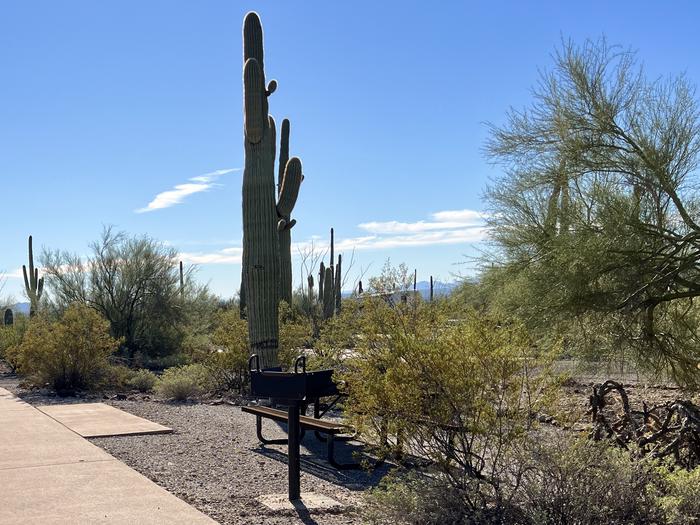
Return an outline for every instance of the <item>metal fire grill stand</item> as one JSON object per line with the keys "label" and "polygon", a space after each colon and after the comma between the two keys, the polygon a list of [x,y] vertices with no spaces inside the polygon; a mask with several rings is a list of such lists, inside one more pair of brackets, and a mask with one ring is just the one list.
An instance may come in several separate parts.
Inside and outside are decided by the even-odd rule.
{"label": "metal fire grill stand", "polygon": [[338,394],[338,389],[332,379],[333,370],[306,371],[306,357],[300,356],[296,359],[293,372],[283,372],[279,370],[261,370],[259,356],[254,353],[249,359],[249,368],[251,379],[251,393],[259,398],[263,397],[270,398],[277,403],[286,405],[288,409],[288,437],[287,441],[288,449],[288,496],[290,501],[300,500],[300,443],[301,439],[300,416],[301,407],[309,404],[309,400]]}

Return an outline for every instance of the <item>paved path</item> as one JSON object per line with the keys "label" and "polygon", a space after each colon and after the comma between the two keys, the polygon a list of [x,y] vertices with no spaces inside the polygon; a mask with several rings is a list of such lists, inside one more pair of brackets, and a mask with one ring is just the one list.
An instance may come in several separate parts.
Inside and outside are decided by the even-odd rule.
{"label": "paved path", "polygon": [[209,518],[104,451],[30,405],[18,399],[5,389],[0,388],[0,525],[104,524],[164,524],[211,525],[217,523]]}

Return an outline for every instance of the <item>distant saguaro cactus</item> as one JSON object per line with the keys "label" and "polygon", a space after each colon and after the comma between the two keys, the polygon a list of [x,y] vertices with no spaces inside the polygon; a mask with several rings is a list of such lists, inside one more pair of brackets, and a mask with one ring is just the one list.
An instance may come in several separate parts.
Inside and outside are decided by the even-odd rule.
{"label": "distant saguaro cactus", "polygon": [[185,291],[184,268],[183,263],[181,260],[179,263],[179,274],[180,286],[179,290],[182,301],[183,299],[184,301]]}
{"label": "distant saguaro cactus", "polygon": [[321,261],[319,272],[319,284],[318,301],[321,306],[321,311],[324,319],[328,319],[340,312],[341,306],[341,292],[342,256],[338,255],[338,261],[337,265],[335,264],[334,229],[330,229],[330,260],[328,268]]}
{"label": "distant saguaro cactus", "polygon": [[339,314],[341,310],[341,304],[342,296],[341,292],[342,280],[342,255],[338,255],[338,262],[335,268],[335,285],[334,289],[335,293],[335,313]]}
{"label": "distant saguaro cactus", "polygon": [[260,356],[262,367],[267,368],[278,366],[278,342],[279,338],[278,311],[281,283],[280,233],[293,227],[295,221],[289,219],[297,197],[302,177],[301,161],[296,156],[286,161],[277,201],[275,187],[275,160],[276,138],[275,122],[268,112],[268,97],[276,90],[277,84],[274,80],[265,85],[263,51],[263,30],[257,13],[251,12],[245,16],[243,31],[244,61],[243,77],[244,85],[244,125],[245,163],[243,179],[243,235],[242,286],[246,301],[246,309],[251,350]]}
{"label": "distant saguaro cactus", "polygon": [[325,268],[323,306],[323,315],[325,319],[330,319],[334,314],[335,308],[334,279],[332,267]]}
{"label": "distant saguaro cactus", "polygon": [[8,308],[4,311],[4,325],[7,326],[12,326],[14,321],[12,309]]}
{"label": "distant saguaro cactus", "polygon": [[33,250],[33,240],[31,234],[28,239],[28,243],[29,273],[25,264],[22,267],[26,294],[30,301],[30,316],[36,315],[43,292],[44,279],[43,277],[39,278],[38,269],[34,267]]}

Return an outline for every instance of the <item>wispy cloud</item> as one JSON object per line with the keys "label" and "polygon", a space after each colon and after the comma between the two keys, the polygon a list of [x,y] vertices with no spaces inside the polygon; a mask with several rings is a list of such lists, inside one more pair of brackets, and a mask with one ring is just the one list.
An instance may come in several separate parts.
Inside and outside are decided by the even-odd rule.
{"label": "wispy cloud", "polygon": [[23,277],[22,270],[21,268],[17,268],[16,270],[9,272],[4,272],[0,271],[0,277],[3,277],[9,279],[22,279]]}
{"label": "wispy cloud", "polygon": [[432,220],[428,221],[422,220],[410,223],[397,221],[373,222],[362,223],[357,226],[366,231],[377,234],[404,234],[455,229],[468,228],[482,225],[484,221],[484,213],[466,209],[462,210],[441,211],[431,214]]}
{"label": "wispy cloud", "polygon": [[[475,243],[484,240],[488,233],[484,222],[485,214],[472,210],[451,210],[432,213],[430,221],[422,220],[410,223],[393,221],[363,223],[357,226],[371,234],[369,235],[345,238],[336,237],[335,248],[337,252],[381,250],[405,247],[418,247]],[[186,262],[197,264],[241,264],[242,249],[239,245],[212,252],[188,252],[179,254]],[[292,254],[304,253],[322,248],[319,236],[314,235],[307,240],[293,243]]]}
{"label": "wispy cloud", "polygon": [[182,202],[187,196],[208,190],[217,184],[214,182],[221,176],[231,172],[240,171],[240,168],[229,168],[227,169],[221,169],[191,178],[185,183],[177,185],[172,189],[157,194],[153,199],[146,207],[135,210],[136,213],[144,213],[167,208],[173,206]]}
{"label": "wispy cloud", "polygon": [[180,253],[180,259],[186,263],[195,264],[240,264],[242,259],[242,247],[230,247],[214,252],[186,252]]}

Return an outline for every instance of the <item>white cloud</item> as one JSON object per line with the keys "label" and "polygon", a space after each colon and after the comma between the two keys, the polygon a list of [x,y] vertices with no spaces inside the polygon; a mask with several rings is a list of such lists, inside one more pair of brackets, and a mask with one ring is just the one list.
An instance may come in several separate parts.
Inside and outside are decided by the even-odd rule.
{"label": "white cloud", "polygon": [[[335,252],[365,251],[409,247],[418,247],[475,243],[485,240],[487,236],[487,229],[484,223],[484,213],[472,210],[455,210],[438,212],[431,214],[433,221],[420,221],[409,223],[394,221],[361,223],[358,227],[370,233],[370,235],[346,238],[335,238]],[[239,246],[232,246],[213,252],[182,253],[180,257],[190,263],[201,264],[241,264],[242,248]],[[292,250],[293,255],[326,249],[325,242],[318,235],[313,235],[307,240],[293,243]]]}
{"label": "white cloud", "polygon": [[17,269],[11,272],[0,272],[0,278],[15,279],[23,279],[23,277],[22,268],[17,268]]}
{"label": "white cloud", "polygon": [[467,228],[478,226],[483,224],[484,214],[478,211],[465,209],[464,210],[441,211],[432,214],[433,221],[428,221],[422,220],[408,223],[396,221],[374,222],[370,222],[359,224],[359,228],[372,233],[379,234],[405,234],[458,229]]}
{"label": "white cloud", "polygon": [[194,264],[240,264],[242,259],[242,247],[230,247],[214,252],[206,253],[198,252],[194,253],[188,252],[180,253],[179,258],[187,263]]}
{"label": "white cloud", "polygon": [[486,228],[482,226],[473,226],[455,230],[423,232],[405,235],[381,236],[373,236],[343,239],[336,243],[336,251],[359,250],[373,250],[406,247],[414,247],[435,245],[462,244],[480,242],[486,238]]}
{"label": "white cloud", "polygon": [[464,209],[462,210],[452,210],[436,212],[432,214],[433,219],[439,222],[454,221],[458,221],[464,223],[468,223],[475,224],[482,223],[487,214],[474,210]]}
{"label": "white cloud", "polygon": [[185,183],[177,185],[172,189],[159,193],[146,207],[135,210],[136,213],[142,213],[149,212],[170,207],[180,203],[188,196],[197,193],[205,191],[215,186],[215,181],[221,176],[228,173],[241,170],[238,168],[230,168],[228,169],[221,169],[191,178]]}

